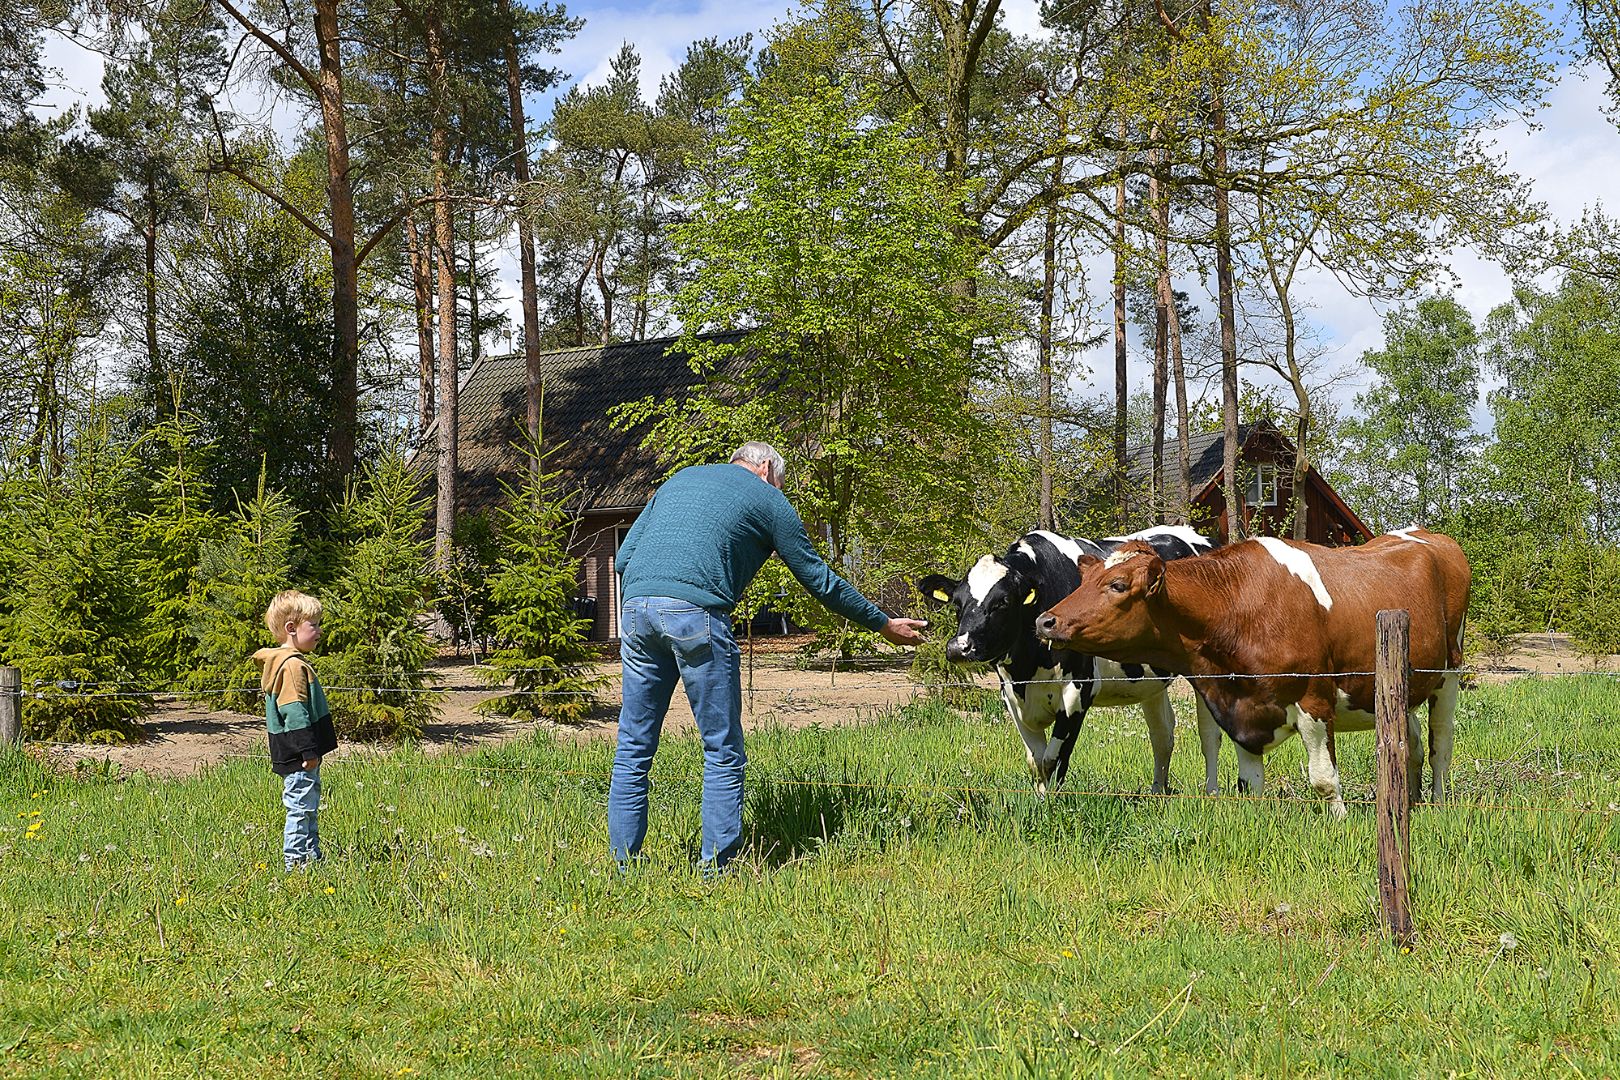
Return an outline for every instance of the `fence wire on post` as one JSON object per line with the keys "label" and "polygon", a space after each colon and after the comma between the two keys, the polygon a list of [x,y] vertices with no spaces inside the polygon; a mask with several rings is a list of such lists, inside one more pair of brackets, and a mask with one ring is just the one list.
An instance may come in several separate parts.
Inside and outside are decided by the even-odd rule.
{"label": "fence wire on post", "polygon": [[21,673],[18,667],[0,667],[0,746],[8,746],[21,743]]}
{"label": "fence wire on post", "polygon": [[1375,811],[1378,825],[1377,838],[1379,896],[1383,919],[1397,945],[1409,946],[1414,932],[1409,904],[1408,874],[1410,853],[1408,763],[1408,700],[1410,669],[1410,616],[1407,610],[1381,610],[1376,615],[1376,781]]}

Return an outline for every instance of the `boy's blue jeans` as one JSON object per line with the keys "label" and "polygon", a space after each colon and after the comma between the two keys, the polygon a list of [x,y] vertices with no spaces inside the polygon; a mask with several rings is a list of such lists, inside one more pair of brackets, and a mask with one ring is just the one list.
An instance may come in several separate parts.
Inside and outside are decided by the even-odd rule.
{"label": "boy's blue jeans", "polygon": [[286,810],[283,853],[286,868],[290,870],[302,865],[322,858],[318,839],[317,817],[320,795],[319,766],[314,769],[293,771],[284,778],[283,803]]}
{"label": "boy's blue jeans", "polygon": [[746,761],[741,720],[740,653],[727,615],[716,614],[683,600],[664,597],[637,597],[625,601],[620,617],[623,699],[608,804],[609,840],[615,858],[622,864],[640,853],[647,829],[649,775],[663,722],[678,678],[683,684],[704,744],[701,862],[719,868],[736,855],[741,843],[744,769]]}

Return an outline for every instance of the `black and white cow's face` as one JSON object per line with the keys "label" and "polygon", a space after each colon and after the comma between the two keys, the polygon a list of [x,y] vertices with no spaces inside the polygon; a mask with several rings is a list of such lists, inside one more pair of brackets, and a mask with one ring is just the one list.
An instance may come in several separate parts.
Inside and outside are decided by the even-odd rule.
{"label": "black and white cow's face", "polygon": [[952,603],[957,615],[957,634],[946,643],[945,656],[952,662],[995,661],[1009,654],[1020,637],[1029,633],[1038,609],[1037,583],[1029,572],[994,556],[984,555],[962,580],[955,580],[939,574],[927,575],[918,582],[919,591],[929,600]]}

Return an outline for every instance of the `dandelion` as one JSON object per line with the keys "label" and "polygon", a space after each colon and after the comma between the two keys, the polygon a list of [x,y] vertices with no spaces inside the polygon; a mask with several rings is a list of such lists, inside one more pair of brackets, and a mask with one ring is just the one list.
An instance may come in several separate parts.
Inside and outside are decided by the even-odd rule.
{"label": "dandelion", "polygon": [[37,799],[41,798],[44,793],[43,791],[35,791],[31,793],[31,799]]}
{"label": "dandelion", "polygon": [[1275,913],[1280,916],[1285,916],[1291,912],[1291,905],[1286,902],[1279,902],[1275,908]]}
{"label": "dandelion", "polygon": [[30,823],[27,827],[27,832],[32,833],[37,832],[42,826],[42,821],[37,820]]}
{"label": "dandelion", "polygon": [[1067,959],[1071,959],[1075,958],[1075,953],[1071,950],[1065,949],[1060,952],[1062,956]]}
{"label": "dandelion", "polygon": [[80,853],[77,861],[82,864],[88,862],[91,857],[88,853]]}
{"label": "dandelion", "polygon": [[324,893],[328,895],[335,894],[335,887],[329,886],[324,888]]}
{"label": "dandelion", "polygon": [[188,897],[183,895],[175,897],[174,902],[175,906],[182,906],[188,901]]}
{"label": "dandelion", "polygon": [[42,811],[35,810],[30,812],[27,816],[34,818],[42,817]]}
{"label": "dandelion", "polygon": [[1516,948],[1518,944],[1516,937],[1510,932],[1503,932],[1499,937],[1499,944],[1502,949],[1510,951]]}
{"label": "dandelion", "polygon": [[255,863],[255,870],[262,871],[267,869],[267,864],[262,861]]}

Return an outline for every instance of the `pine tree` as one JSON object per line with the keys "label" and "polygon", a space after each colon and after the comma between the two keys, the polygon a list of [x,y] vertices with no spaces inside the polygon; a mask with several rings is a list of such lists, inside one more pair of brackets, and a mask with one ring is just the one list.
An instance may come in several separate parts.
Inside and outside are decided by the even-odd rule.
{"label": "pine tree", "polygon": [[136,520],[136,539],[141,550],[140,572],[149,610],[143,644],[151,672],[171,681],[196,667],[196,643],[190,632],[200,553],[204,538],[217,535],[224,523],[209,507],[209,493],[202,477],[202,463],[196,442],[197,420],[181,412],[177,399],[173,416],[149,431],[144,441],[156,451],[152,465],[157,473],[149,488],[148,509]]}
{"label": "pine tree", "polygon": [[138,472],[131,448],[112,439],[107,414],[94,415],[77,432],[56,476],[43,468],[23,474],[11,484],[16,500],[7,524],[12,540],[15,593],[0,625],[4,662],[21,668],[24,689],[23,726],[31,737],[47,740],[114,742],[141,736],[140,718],[149,710],[151,699],[136,692],[148,673],[143,668],[144,605],[137,570],[139,549],[134,540],[130,511],[138,496]]}
{"label": "pine tree", "polygon": [[189,633],[194,642],[195,666],[181,677],[182,685],[217,707],[253,713],[259,709],[258,669],[250,657],[257,648],[275,644],[264,624],[263,615],[275,593],[291,586],[290,564],[300,513],[283,492],[266,487],[262,471],[254,500],[238,507],[224,539],[200,543],[196,588],[191,601]]}
{"label": "pine tree", "polygon": [[534,444],[529,459],[538,463],[519,488],[505,487],[505,504],[499,512],[501,555],[490,585],[498,650],[489,658],[483,677],[492,684],[512,683],[513,692],[480,704],[481,711],[527,719],[543,717],[564,721],[579,721],[589,713],[603,679],[585,668],[593,657],[588,643],[589,621],[577,615],[572,602],[577,592],[577,560],[568,555],[568,512],[557,484],[559,473],[545,471],[550,452]]}
{"label": "pine tree", "polygon": [[437,584],[431,570],[430,544],[420,538],[426,518],[426,500],[421,491],[421,478],[408,467],[400,453],[391,451],[364,472],[362,494],[352,487],[338,513],[338,532],[352,543],[326,602],[323,651],[315,662],[329,695],[339,732],[350,737],[416,738],[437,711],[424,669],[435,652],[422,618],[437,600]]}

